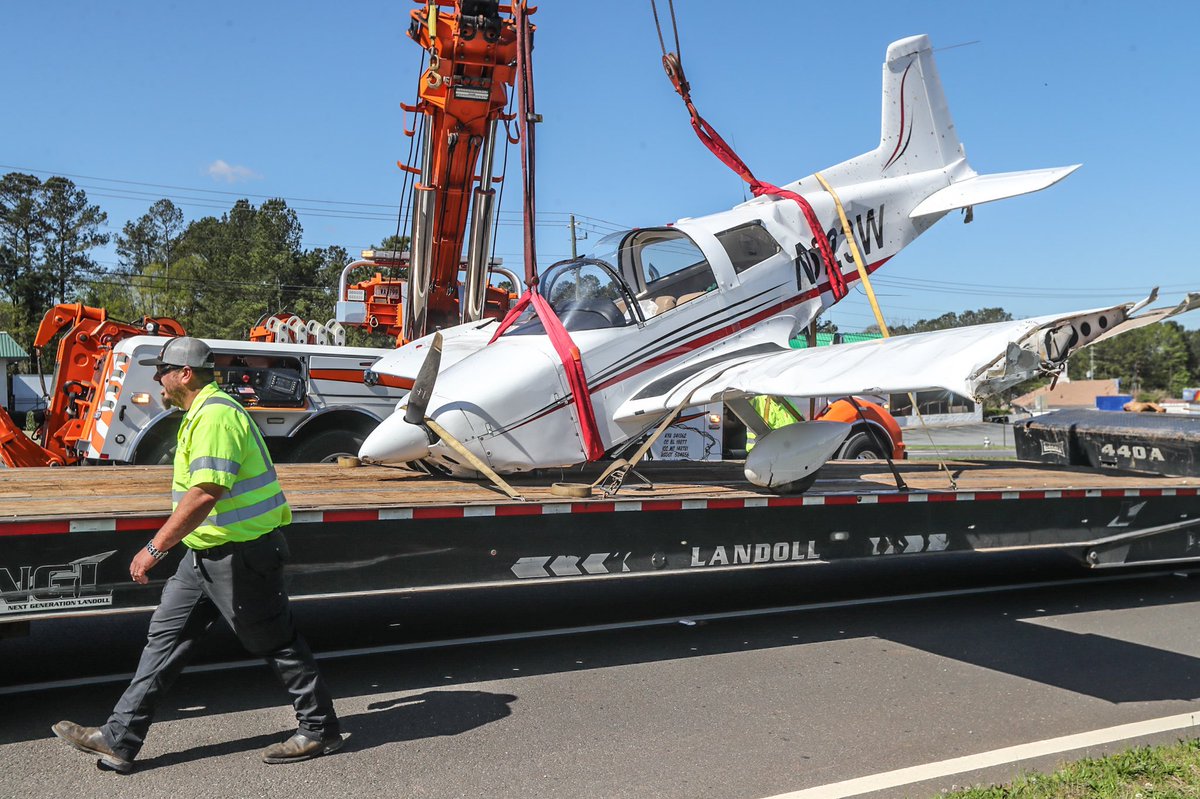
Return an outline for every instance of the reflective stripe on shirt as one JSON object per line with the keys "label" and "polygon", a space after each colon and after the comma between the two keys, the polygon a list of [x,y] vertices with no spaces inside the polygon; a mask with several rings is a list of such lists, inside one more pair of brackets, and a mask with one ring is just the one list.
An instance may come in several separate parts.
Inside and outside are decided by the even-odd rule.
{"label": "reflective stripe on shirt", "polygon": [[[221,392],[214,383],[202,390],[206,393],[185,417],[180,433],[180,469],[188,468],[186,472],[178,471],[172,493],[173,501],[177,506],[190,487],[205,482],[225,483],[230,475],[234,478],[204,522],[183,541],[192,548],[204,548],[232,541],[251,540],[291,521],[291,514],[262,434],[254,420],[241,405]],[[227,412],[207,410],[218,415],[207,422],[220,427],[199,427],[200,415],[210,405],[225,406],[233,410],[238,418],[233,420]],[[246,433],[254,442],[261,460],[259,464],[244,437]],[[204,453],[205,448],[218,446],[221,450],[219,456]],[[203,471],[212,472],[210,479],[199,473]],[[249,471],[252,476],[237,479]],[[233,438],[225,439],[223,430]],[[238,442],[237,447],[229,447],[232,442]],[[236,459],[223,457],[232,453]]]}
{"label": "reflective stripe on shirt", "polygon": [[193,460],[189,465],[189,472],[193,473],[199,470],[204,469],[237,475],[242,464],[231,460],[213,457],[201,457]]}

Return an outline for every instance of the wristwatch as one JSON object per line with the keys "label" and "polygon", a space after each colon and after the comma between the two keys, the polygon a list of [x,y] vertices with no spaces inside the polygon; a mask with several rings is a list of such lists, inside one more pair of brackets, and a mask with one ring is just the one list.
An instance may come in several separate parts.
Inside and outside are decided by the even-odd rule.
{"label": "wristwatch", "polygon": [[167,555],[167,551],[160,550],[155,547],[152,541],[146,543],[145,549],[156,561],[160,561]]}

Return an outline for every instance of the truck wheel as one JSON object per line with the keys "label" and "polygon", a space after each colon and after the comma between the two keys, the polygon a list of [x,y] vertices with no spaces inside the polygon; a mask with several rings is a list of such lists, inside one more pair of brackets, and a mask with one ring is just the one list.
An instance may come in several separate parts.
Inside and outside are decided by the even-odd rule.
{"label": "truck wheel", "polygon": [[290,454],[289,461],[296,463],[327,463],[336,462],[339,456],[357,456],[366,436],[358,431],[337,429],[339,430],[326,430],[297,442]]}
{"label": "truck wheel", "polygon": [[146,441],[139,447],[135,457],[135,464],[140,465],[172,465],[177,445],[175,437],[162,437]]}
{"label": "truck wheel", "polygon": [[839,459],[862,459],[881,460],[885,459],[885,453],[874,435],[864,430],[851,434],[843,445],[837,457]]}

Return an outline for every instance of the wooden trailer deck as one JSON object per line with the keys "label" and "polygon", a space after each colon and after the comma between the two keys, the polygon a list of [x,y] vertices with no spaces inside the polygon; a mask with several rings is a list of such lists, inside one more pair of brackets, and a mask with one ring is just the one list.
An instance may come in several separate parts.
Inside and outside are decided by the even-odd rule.
{"label": "wooden trailer deck", "polygon": [[[114,467],[0,469],[0,523],[43,519],[165,516],[170,511],[170,467]],[[323,464],[278,465],[281,482],[295,512],[334,509],[521,505],[484,482],[439,479],[401,468],[373,467],[345,468]],[[1197,489],[1200,478],[1105,472],[1001,461],[955,461],[947,464],[958,488],[952,489],[947,475],[936,463],[907,461],[897,465],[912,494],[933,493],[938,495],[986,492],[1159,489]],[[737,463],[657,463],[645,463],[638,471],[654,483],[651,489],[631,475],[617,495],[608,499],[598,492],[590,499],[570,499],[550,493],[554,481],[589,482],[598,474],[598,469],[518,477],[510,481],[530,503],[593,503],[765,498],[777,497],[746,482]],[[894,479],[882,461],[849,461],[829,463],[804,498],[897,495]]]}

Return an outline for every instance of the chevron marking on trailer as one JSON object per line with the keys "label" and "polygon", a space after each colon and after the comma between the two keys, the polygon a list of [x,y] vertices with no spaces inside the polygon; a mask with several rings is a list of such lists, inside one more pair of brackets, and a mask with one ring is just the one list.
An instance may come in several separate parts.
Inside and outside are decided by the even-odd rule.
{"label": "chevron marking on trailer", "polygon": [[550,566],[550,570],[557,576],[575,576],[581,574],[577,564],[580,560],[579,556],[561,555],[555,558]]}
{"label": "chevron marking on trailer", "polygon": [[948,548],[948,534],[931,534],[925,535],[894,536],[888,537],[869,537],[873,552],[876,555],[935,552],[944,551]]}
{"label": "chevron marking on trailer", "polygon": [[[603,552],[589,554],[585,556],[567,555],[530,556],[519,558],[511,568],[514,575],[520,579],[551,577],[575,577],[587,575],[600,575],[630,571],[627,562],[631,552],[620,553]],[[619,569],[617,563],[609,564],[609,561],[620,556]]]}
{"label": "chevron marking on trailer", "polygon": [[608,569],[604,566],[604,562],[610,554],[606,552],[604,553],[596,553],[588,555],[582,562],[582,569],[589,574],[599,574],[608,573]]}
{"label": "chevron marking on trailer", "polygon": [[549,557],[522,557],[513,565],[512,570],[515,576],[521,579],[544,577],[548,576],[544,566],[552,559]]}

